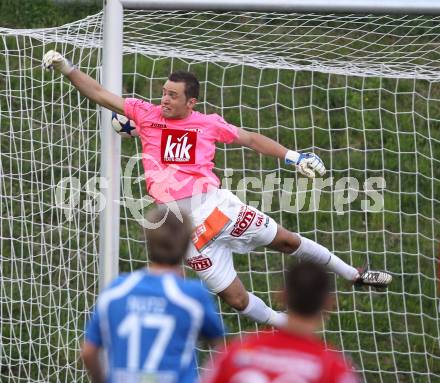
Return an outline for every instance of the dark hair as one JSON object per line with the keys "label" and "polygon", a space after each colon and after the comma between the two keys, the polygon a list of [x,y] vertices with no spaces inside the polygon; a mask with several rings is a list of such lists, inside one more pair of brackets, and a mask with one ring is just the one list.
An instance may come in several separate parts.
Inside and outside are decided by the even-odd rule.
{"label": "dark hair", "polygon": [[200,86],[199,82],[194,74],[186,71],[179,70],[174,72],[169,75],[168,80],[175,82],[185,82],[185,95],[187,99],[192,98],[198,99]]}
{"label": "dark hair", "polygon": [[290,266],[285,274],[287,297],[287,305],[289,310],[294,313],[304,316],[314,316],[324,309],[328,297],[333,289],[332,282],[329,275],[322,266],[308,262],[302,262]]}
{"label": "dark hair", "polygon": [[192,232],[190,219],[186,214],[182,213],[182,221],[171,211],[165,208],[155,208],[147,214],[147,221],[151,224],[158,224],[163,220],[159,227],[153,229],[149,228],[145,228],[145,234],[149,259],[153,262],[159,264],[173,266],[180,264],[184,257],[190,242],[191,232]]}

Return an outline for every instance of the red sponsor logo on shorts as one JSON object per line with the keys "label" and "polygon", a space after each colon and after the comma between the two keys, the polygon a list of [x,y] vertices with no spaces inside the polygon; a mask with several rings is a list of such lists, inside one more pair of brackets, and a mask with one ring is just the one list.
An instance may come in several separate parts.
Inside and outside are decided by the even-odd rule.
{"label": "red sponsor logo on shorts", "polygon": [[189,259],[187,261],[188,266],[192,268],[193,270],[198,271],[202,271],[207,269],[212,266],[212,262],[210,258],[205,257],[201,256],[197,256]]}
{"label": "red sponsor logo on shorts", "polygon": [[240,211],[238,218],[231,233],[232,236],[236,237],[240,237],[249,227],[253,221],[256,215],[255,211],[251,210],[247,206],[243,206]]}
{"label": "red sponsor logo on shorts", "polygon": [[256,226],[258,227],[262,225],[264,218],[265,217],[261,214],[259,214],[257,215]]}

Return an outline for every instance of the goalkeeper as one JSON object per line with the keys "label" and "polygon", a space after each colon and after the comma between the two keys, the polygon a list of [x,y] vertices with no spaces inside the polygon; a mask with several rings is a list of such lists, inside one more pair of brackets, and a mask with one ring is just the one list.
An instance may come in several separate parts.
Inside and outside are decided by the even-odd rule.
{"label": "goalkeeper", "polygon": [[199,94],[199,82],[192,73],[181,71],[173,72],[164,83],[160,106],[135,98],[123,98],[108,91],[92,78],[76,68],[58,52],[48,51],[43,58],[43,65],[46,70],[55,69],[65,75],[81,94],[100,105],[134,121],[142,144],[143,160],[148,194],[159,204],[174,204],[191,215],[194,227],[192,243],[186,257],[187,264],[194,269],[212,292],[216,293],[228,304],[240,313],[259,323],[280,326],[285,322],[285,314],[274,311],[259,298],[247,291],[238,277],[233,265],[232,252],[245,253],[262,246],[325,266],[329,270],[354,283],[385,288],[392,280],[391,275],[383,271],[359,270],[347,264],[320,244],[298,234],[293,233],[279,225],[270,217],[250,206],[244,204],[228,190],[219,189],[220,182],[213,172],[216,142],[242,145],[262,154],[277,157],[288,165],[293,165],[303,176],[314,177],[316,173],[323,177],[325,168],[320,158],[314,153],[300,153],[288,149],[271,139],[259,134],[245,131],[226,122],[217,114],[202,114],[194,110]]}

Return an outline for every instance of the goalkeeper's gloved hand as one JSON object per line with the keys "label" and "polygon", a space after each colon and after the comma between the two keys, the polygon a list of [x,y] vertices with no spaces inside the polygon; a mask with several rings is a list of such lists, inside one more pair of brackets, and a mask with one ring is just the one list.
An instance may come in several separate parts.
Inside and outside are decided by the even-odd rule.
{"label": "goalkeeper's gloved hand", "polygon": [[325,175],[326,170],[324,165],[322,161],[319,156],[313,153],[299,153],[295,151],[289,150],[285,157],[285,163],[289,165],[294,164],[299,172],[303,175],[311,178],[315,177],[315,171],[321,176]]}
{"label": "goalkeeper's gloved hand", "polygon": [[71,73],[75,68],[75,67],[72,63],[59,53],[53,50],[49,50],[43,57],[43,68],[48,71],[51,70],[59,70],[62,74],[67,75]]}

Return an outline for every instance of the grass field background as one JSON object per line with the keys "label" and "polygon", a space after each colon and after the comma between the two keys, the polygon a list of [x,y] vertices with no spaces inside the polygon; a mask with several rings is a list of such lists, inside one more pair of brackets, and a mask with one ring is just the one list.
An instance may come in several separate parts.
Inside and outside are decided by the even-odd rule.
{"label": "grass field background", "polygon": [[[361,188],[367,177],[384,177],[384,211],[373,213],[362,211],[361,200],[369,198],[363,193],[339,215],[335,209],[335,190],[332,186],[323,190],[318,210],[309,209],[313,187],[309,181],[303,210],[289,213],[278,204],[287,178],[294,178],[296,186],[300,181],[295,172],[276,161],[238,147],[220,145],[216,157],[216,171],[223,180],[226,168],[234,169],[229,188],[247,200],[262,201],[262,190],[248,185],[245,192],[239,184],[240,179],[278,177],[282,183],[275,186],[274,201],[268,213],[285,227],[319,241],[349,263],[360,267],[366,260],[375,268],[389,270],[395,280],[387,292],[356,290],[340,279],[336,279],[338,294],[337,310],[326,324],[323,339],[349,354],[367,382],[440,382],[439,314],[437,308],[436,276],[440,207],[440,87],[437,81],[338,75],[315,71],[262,68],[230,62],[210,62],[184,58],[185,49],[173,59],[132,50],[124,56],[124,94],[158,102],[162,84],[169,72],[176,69],[189,69],[197,74],[203,86],[199,111],[221,114],[230,122],[273,138],[290,148],[316,151],[322,158],[335,182],[344,177],[356,177]],[[99,151],[98,110],[58,75],[44,74],[39,67],[43,49],[41,40],[0,31],[0,157],[0,198],[1,305],[0,380],[5,382],[88,381],[77,356],[85,318],[94,303],[98,289],[98,260],[99,220],[97,202],[85,191],[87,182],[99,175],[100,159]],[[253,253],[234,256],[236,267],[246,286],[272,305],[277,307],[276,292],[282,287],[282,272],[289,258],[277,253],[258,249]],[[142,230],[124,204],[121,209],[120,271],[129,271],[143,266],[146,255]],[[28,18],[29,24],[18,24],[9,12],[1,12],[6,27],[40,27],[57,25],[83,17],[100,8],[51,6],[47,6],[41,25]],[[54,48],[62,50],[91,75],[98,78],[99,48],[84,49],[65,43],[49,43],[45,49]],[[63,177],[75,177],[82,188],[78,191],[80,205],[69,211],[56,208],[55,187]],[[221,312],[231,334],[243,334],[258,328],[221,304]],[[58,33],[80,36],[86,29],[89,37],[100,31],[98,16],[76,26],[66,27]],[[128,180],[137,198],[145,195],[145,183],[133,181],[142,171],[138,161],[134,174],[121,180],[121,186]],[[122,170],[131,155],[141,152],[138,140],[124,140],[122,144]],[[28,1],[29,15],[39,12]],[[158,22],[156,32],[167,29]],[[291,195],[292,204],[302,195]],[[186,31],[195,25],[192,19]],[[140,34],[139,44],[145,44]]]}

